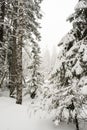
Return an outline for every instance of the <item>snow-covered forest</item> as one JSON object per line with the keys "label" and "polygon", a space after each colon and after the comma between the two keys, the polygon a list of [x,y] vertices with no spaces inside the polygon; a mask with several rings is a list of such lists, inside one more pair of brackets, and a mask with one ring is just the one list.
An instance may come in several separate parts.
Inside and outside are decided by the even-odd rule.
{"label": "snow-covered forest", "polygon": [[58,50],[54,47],[50,54],[48,47],[43,51],[40,44],[42,35],[40,31],[41,27],[41,22],[44,16],[43,10],[41,9],[41,5],[44,0],[0,0],[0,130],[61,130],[87,130],[87,69],[87,0],[79,0],[75,6],[74,10],[70,16],[65,20],[73,26],[61,39],[56,46]]}

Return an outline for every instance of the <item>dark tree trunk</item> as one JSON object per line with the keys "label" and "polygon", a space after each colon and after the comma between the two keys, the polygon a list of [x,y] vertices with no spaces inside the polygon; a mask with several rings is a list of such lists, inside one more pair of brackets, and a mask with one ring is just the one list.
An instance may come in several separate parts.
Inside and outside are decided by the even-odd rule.
{"label": "dark tree trunk", "polygon": [[0,47],[2,47],[3,37],[3,33],[4,31],[3,32],[4,28],[3,30],[4,26],[4,21],[5,9],[5,0],[0,0]]}
{"label": "dark tree trunk", "polygon": [[16,103],[18,104],[22,104],[22,52],[23,38],[23,32],[22,27],[23,23],[22,25],[23,20],[22,22],[23,18],[23,6],[22,8],[23,4],[21,0],[21,2],[19,1],[18,0],[18,4],[20,8],[18,14],[19,12],[19,18],[17,19],[19,19],[18,23],[17,27],[18,26],[17,30],[18,28],[18,38],[16,51],[17,59],[17,98]]}
{"label": "dark tree trunk", "polygon": [[79,130],[79,125],[78,121],[77,114],[75,114],[75,118],[76,130]]}
{"label": "dark tree trunk", "polygon": [[3,69],[5,58],[5,52],[3,47],[4,45],[3,41],[4,29],[4,22],[5,8],[5,0],[0,0],[0,82],[3,76],[3,72],[4,74]]}
{"label": "dark tree trunk", "polygon": [[[13,96],[14,91],[16,87],[16,79],[17,75],[16,68],[17,64],[16,53],[16,39],[17,38],[13,37],[13,41],[11,42],[13,42],[11,52],[12,50],[12,53],[10,57],[12,57],[10,59],[9,70],[10,76],[9,74],[9,78],[10,84],[9,82],[10,86],[10,96]],[[13,31],[13,35],[15,35],[15,31]],[[15,24],[14,25],[15,27]]]}
{"label": "dark tree trunk", "polygon": [[17,98],[16,103],[18,104],[22,104],[22,37],[20,34],[19,37],[17,48],[16,50],[17,52]]}
{"label": "dark tree trunk", "polygon": [[13,13],[12,16],[13,22],[12,20],[13,24],[13,32],[11,29],[11,34],[13,34],[12,41],[12,43],[11,41],[9,46],[10,46],[11,53],[9,57],[8,56],[9,60],[9,82],[10,96],[13,97],[15,88],[16,88],[17,84],[17,79],[16,81],[17,77],[17,69],[16,71],[17,66],[17,62],[16,49],[16,45],[17,39],[16,38],[17,24],[17,19],[13,19],[18,16],[14,15],[17,14],[18,7],[15,5],[17,5],[17,1],[15,1],[15,4],[13,6],[13,11],[15,12],[13,16]]}
{"label": "dark tree trunk", "polygon": [[22,22],[21,17],[22,19],[22,13],[20,9],[21,4],[20,6],[19,4],[20,2],[19,0],[15,0],[15,3],[13,5],[13,10],[14,12],[13,19],[12,23],[13,21],[13,33],[12,31],[13,37],[11,45],[11,52],[12,50],[10,65],[9,64],[10,79],[11,84],[10,87],[10,96],[13,96],[13,93],[16,88],[16,103],[18,104],[22,104],[22,33],[20,29],[22,26]]}

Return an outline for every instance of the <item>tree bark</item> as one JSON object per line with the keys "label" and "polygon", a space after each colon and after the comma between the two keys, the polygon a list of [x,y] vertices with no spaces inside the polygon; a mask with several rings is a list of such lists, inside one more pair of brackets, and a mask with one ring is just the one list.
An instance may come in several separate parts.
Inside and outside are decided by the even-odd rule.
{"label": "tree bark", "polygon": [[75,114],[75,120],[76,126],[76,130],[79,130],[79,125],[78,121],[77,114]]}
{"label": "tree bark", "polygon": [[21,0],[19,1],[18,2],[18,8],[19,6],[18,13],[18,17],[19,15],[18,20],[18,39],[16,51],[18,52],[16,52],[17,58],[17,98],[16,103],[18,104],[22,104],[22,86],[23,88],[22,83],[22,51],[23,37],[23,26],[22,28],[23,23],[22,25],[23,19],[23,5],[22,0]]}
{"label": "tree bark", "polygon": [[13,33],[12,42],[8,41],[10,42],[10,49],[11,53],[9,57],[8,56],[9,60],[9,82],[10,96],[11,98],[14,94],[14,91],[17,85],[17,79],[16,81],[17,77],[17,71],[16,70],[17,66],[17,62],[16,49],[17,49],[16,44],[17,40],[16,36],[17,26],[17,16],[14,14],[17,14],[18,9],[17,5],[17,1],[15,1],[15,4],[13,6],[14,16],[12,13],[12,18],[13,22],[12,20],[13,24],[13,31],[11,31],[12,35]]}
{"label": "tree bark", "polygon": [[5,0],[0,0],[0,47],[2,47],[3,37],[3,33],[4,31],[3,32],[4,28],[3,30],[4,26],[4,21],[5,9]]}
{"label": "tree bark", "polygon": [[22,104],[22,36],[19,35],[19,38],[17,47],[16,52],[17,50],[17,96],[16,103],[18,104]]}
{"label": "tree bark", "polygon": [[3,40],[4,30],[4,23],[5,9],[5,0],[0,0],[0,81],[2,79],[3,75],[3,69],[5,57],[5,54],[3,46],[4,46]]}

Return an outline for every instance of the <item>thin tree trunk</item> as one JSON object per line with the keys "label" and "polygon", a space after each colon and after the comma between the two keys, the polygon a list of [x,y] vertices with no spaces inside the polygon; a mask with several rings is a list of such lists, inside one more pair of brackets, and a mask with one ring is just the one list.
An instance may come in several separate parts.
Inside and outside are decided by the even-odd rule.
{"label": "thin tree trunk", "polygon": [[76,126],[76,130],[79,130],[79,125],[78,121],[77,114],[75,114],[75,120]]}
{"label": "thin tree trunk", "polygon": [[4,30],[3,32],[4,28],[3,30],[4,26],[3,23],[4,25],[4,20],[5,10],[5,0],[0,0],[0,47],[2,47],[3,38],[3,34]]}
{"label": "thin tree trunk", "polygon": [[19,38],[19,41],[17,47],[17,98],[16,103],[18,104],[22,104],[22,38],[23,37]]}
{"label": "thin tree trunk", "polygon": [[6,76],[6,72],[5,72],[2,77],[1,81],[0,82],[0,89],[2,85],[5,77]]}
{"label": "thin tree trunk", "polygon": [[[5,52],[3,47],[4,45],[3,41],[4,29],[4,22],[5,8],[5,0],[0,0],[0,82],[2,82],[3,72],[4,74],[3,70],[4,72],[4,66],[3,68],[4,64],[5,56]],[[0,87],[1,87],[1,86],[0,85]]]}

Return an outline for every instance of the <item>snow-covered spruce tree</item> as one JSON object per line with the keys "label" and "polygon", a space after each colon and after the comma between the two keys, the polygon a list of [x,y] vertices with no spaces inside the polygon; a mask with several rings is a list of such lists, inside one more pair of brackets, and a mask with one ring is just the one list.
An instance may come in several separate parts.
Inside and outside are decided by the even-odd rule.
{"label": "snow-covered spruce tree", "polygon": [[[7,45],[8,49],[7,47],[8,50],[6,55],[8,55],[7,58],[8,58],[9,72],[10,86],[9,84],[10,90],[10,96],[11,96],[16,86],[17,92],[17,103],[21,104],[22,100],[22,77],[21,79],[22,75],[21,73],[22,71],[22,62],[20,62],[22,58],[22,41],[20,37],[22,36],[20,35],[23,35],[20,27],[23,20],[22,20],[23,18],[21,14],[22,13],[23,15],[23,8],[21,11],[22,5],[22,1],[18,2],[20,1],[14,0],[12,1],[8,0],[7,2],[6,0],[5,6],[6,4],[5,9],[5,28],[3,29],[6,29],[5,37],[5,41]],[[19,95],[18,93],[19,90]],[[19,24],[20,22],[20,26]]]}
{"label": "snow-covered spruce tree", "polygon": [[55,90],[53,92],[50,97],[53,104],[52,103],[50,109],[55,109],[56,114],[55,121],[56,124],[62,121],[66,121],[68,122],[75,121],[76,125],[76,129],[79,130],[78,119],[81,118],[87,118],[87,117],[82,115],[81,112],[84,112],[86,107],[87,93],[86,94],[87,82],[87,59],[87,32],[87,1],[85,0],[80,0],[76,5],[74,14],[67,19],[71,21],[69,22],[73,22],[73,28],[61,41],[59,45],[60,46],[62,46],[61,56],[60,54],[59,58],[58,68],[56,72],[52,77],[56,80],[51,80],[54,82],[54,86]]}
{"label": "snow-covered spruce tree", "polygon": [[0,12],[1,14],[0,19],[1,17],[0,21],[1,19],[0,23],[1,27],[0,25],[0,36],[1,40],[0,41],[4,41],[2,42],[0,42],[0,45],[2,49],[0,49],[0,54],[1,58],[0,59],[0,63],[2,63],[2,64],[0,68],[2,71],[0,74],[2,74],[1,83],[2,84],[4,83],[4,79],[7,78],[8,74],[8,61],[10,61],[9,58],[8,54],[9,52],[11,53],[10,47],[11,48],[10,46],[9,48],[10,43],[12,43],[12,37],[9,36],[12,35],[12,19],[11,6],[12,8],[11,2],[10,0],[6,1],[8,0],[2,0],[4,1],[1,0],[0,3]]}
{"label": "snow-covered spruce tree", "polygon": [[39,95],[37,94],[40,89],[41,89],[41,86],[43,82],[42,78],[43,79],[42,75],[40,71],[40,61],[41,63],[40,58],[41,60],[40,53],[40,49],[37,43],[33,42],[35,43],[32,43],[31,58],[32,60],[30,66],[27,68],[29,69],[31,74],[30,78],[28,82],[29,86],[28,84],[29,88],[28,87],[30,95],[30,96],[32,99],[35,98],[36,95]]}
{"label": "snow-covered spruce tree", "polygon": [[[43,16],[37,11],[40,11],[40,6],[39,8],[40,1],[31,1],[27,0],[24,4],[24,1],[22,1],[18,4],[20,4],[19,7],[20,7],[19,10],[19,20],[20,20],[18,24],[18,31],[19,29],[18,33],[19,35],[18,40],[19,38],[18,43],[16,48],[17,54],[16,52],[17,62],[17,67],[18,69],[19,67],[19,71],[17,68],[17,78],[19,79],[19,82],[16,84],[18,85],[17,90],[17,103],[18,103],[22,96],[22,54],[23,38],[25,38],[27,36],[32,44],[34,43],[35,44],[36,39],[40,40],[40,33],[38,31],[38,27],[40,27],[38,23],[37,24],[37,19],[41,18]],[[26,17],[26,21],[25,19]],[[20,74],[19,72],[20,70]],[[19,76],[20,78],[18,78]],[[19,52],[21,53],[18,53]]]}
{"label": "snow-covered spruce tree", "polygon": [[29,75],[30,79],[29,77],[29,87],[28,89],[30,94],[33,99],[36,94],[37,86],[37,83],[39,88],[40,82],[41,81],[39,81],[41,77],[40,71],[38,71],[39,69],[40,64],[39,63],[40,59],[39,52],[40,54],[40,49],[38,44],[38,40],[39,42],[41,38],[39,31],[38,30],[40,27],[40,23],[38,22],[37,21],[42,18],[42,15],[40,11],[41,9],[40,10],[40,5],[42,0],[34,1],[30,0],[26,0],[25,7],[25,11],[24,9],[25,14],[24,16],[26,20],[25,21],[25,25],[24,27],[26,28],[25,31],[26,29],[25,33],[26,35],[24,36],[24,40],[26,40],[26,38],[30,41],[26,44],[30,44],[31,48],[30,54],[31,56],[31,65],[29,65],[29,71],[30,69],[29,73],[30,71]]}
{"label": "snow-covered spruce tree", "polygon": [[[10,20],[7,21],[10,21],[11,32],[9,36],[9,40],[11,37],[12,41],[12,44],[10,41],[11,53],[11,64],[9,64],[10,66],[10,76],[11,82],[15,85],[10,87],[13,87],[17,88],[17,103],[20,103],[21,105],[22,99],[22,48],[24,45],[24,41],[25,39],[29,39],[29,42],[33,43],[35,41],[40,40],[40,33],[38,32],[38,28],[40,28],[39,23],[36,21],[42,17],[42,15],[40,13],[40,5],[41,1],[37,0],[39,1],[26,0],[24,1],[12,0],[14,1],[9,1],[10,9],[7,9],[8,15],[9,16],[10,16],[9,13],[11,14]],[[13,70],[12,64],[13,64],[14,68]],[[11,49],[14,48],[16,49]],[[13,88],[12,91],[14,90]],[[27,42],[26,44],[28,44]],[[13,47],[14,46],[16,47]]]}

